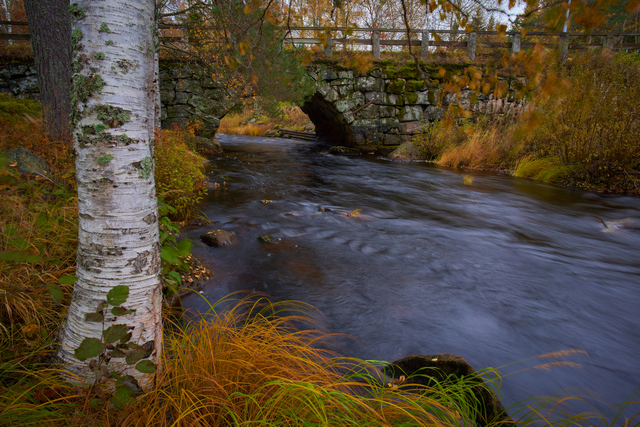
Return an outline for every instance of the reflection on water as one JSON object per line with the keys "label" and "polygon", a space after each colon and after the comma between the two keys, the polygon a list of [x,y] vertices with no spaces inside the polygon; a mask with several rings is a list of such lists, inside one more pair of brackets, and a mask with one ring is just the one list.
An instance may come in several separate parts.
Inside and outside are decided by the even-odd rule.
{"label": "reflection on water", "polygon": [[[626,401],[640,384],[640,199],[592,195],[493,173],[469,172],[465,174],[423,163],[395,163],[370,157],[338,157],[317,152],[304,142],[219,135],[226,152],[223,158],[213,161],[208,175],[214,180],[226,181],[226,190],[212,192],[203,210],[217,228],[235,231],[241,244],[237,247],[211,248],[196,244],[195,252],[210,262],[216,274],[204,294],[212,301],[236,290],[264,291],[279,300],[292,299],[312,303],[325,314],[333,331],[348,334],[355,339],[344,341],[341,350],[349,356],[390,361],[414,354],[452,353],[464,356],[475,368],[497,367],[545,353],[568,349],[583,349],[588,355],[578,353],[569,358],[528,361],[503,368],[503,375],[537,364],[566,360],[583,366],[549,370],[529,369],[504,379],[502,391],[506,405],[532,396],[568,393],[595,396],[610,404]],[[278,245],[260,245],[256,237],[269,233],[283,238]],[[187,236],[195,240],[210,227],[190,231]],[[185,304],[203,308],[197,298],[188,298]],[[359,208],[360,217],[346,215]]]}

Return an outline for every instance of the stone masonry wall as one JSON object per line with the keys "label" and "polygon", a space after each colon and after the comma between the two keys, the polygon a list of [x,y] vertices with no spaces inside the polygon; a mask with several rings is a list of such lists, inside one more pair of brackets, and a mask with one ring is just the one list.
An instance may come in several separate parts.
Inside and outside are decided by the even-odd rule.
{"label": "stone masonry wall", "polygon": [[162,107],[161,114],[162,128],[170,127],[175,124],[182,127],[195,117],[203,124],[202,136],[213,137],[220,124],[220,120],[239,100],[232,99],[227,92],[200,67],[189,64],[160,61],[160,91]]}
{"label": "stone masonry wall", "polygon": [[[161,118],[163,129],[176,124],[180,127],[184,127],[191,119],[196,118],[203,124],[202,136],[213,137],[220,123],[220,119],[232,108],[236,101],[230,98],[224,89],[214,81],[199,67],[192,65],[160,61],[160,91],[162,107]],[[39,100],[39,92],[36,71],[32,63],[10,63],[0,69],[0,93],[9,93],[17,97]]]}
{"label": "stone masonry wall", "polygon": [[36,70],[32,63],[11,63],[0,69],[0,93],[9,93],[17,97],[39,100],[39,91],[37,79]]}
{"label": "stone masonry wall", "polygon": [[505,98],[498,100],[482,94],[472,96],[473,92],[464,87],[457,95],[444,93],[444,77],[437,72],[432,73],[427,79],[420,78],[417,71],[408,67],[398,70],[391,67],[378,67],[364,73],[341,69],[338,65],[312,65],[308,70],[309,76],[316,81],[316,93],[301,107],[314,123],[319,138],[325,139],[334,145],[373,147],[388,146],[396,146],[410,139],[412,135],[419,133],[430,123],[442,118],[448,105],[457,101],[458,96],[462,106],[473,111],[481,111],[494,108],[505,109],[516,103],[513,93],[524,84],[519,78],[503,79],[507,89]]}

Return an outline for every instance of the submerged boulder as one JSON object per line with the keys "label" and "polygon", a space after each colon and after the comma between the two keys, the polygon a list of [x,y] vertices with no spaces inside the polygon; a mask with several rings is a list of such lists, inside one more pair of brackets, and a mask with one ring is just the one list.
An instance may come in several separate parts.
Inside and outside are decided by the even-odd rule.
{"label": "submerged boulder", "polygon": [[258,242],[262,244],[275,244],[279,243],[282,239],[278,236],[270,234],[266,234],[258,237]]}
{"label": "submerged boulder", "polygon": [[203,242],[209,246],[218,247],[237,245],[238,243],[235,233],[230,231],[222,230],[213,230],[208,232],[201,235],[200,237]]}
{"label": "submerged boulder", "polygon": [[354,147],[340,146],[332,146],[329,150],[330,154],[341,155],[360,155],[361,153],[360,149]]}
{"label": "submerged boulder", "polygon": [[475,420],[476,425],[482,427],[492,423],[499,422],[503,425],[514,424],[501,402],[474,369],[463,357],[450,354],[439,354],[424,356],[411,356],[394,362],[384,367],[384,372],[398,382],[406,385],[415,384],[431,387],[437,382],[442,385],[453,384],[464,380],[465,386],[470,387],[474,395],[476,404],[477,416]]}

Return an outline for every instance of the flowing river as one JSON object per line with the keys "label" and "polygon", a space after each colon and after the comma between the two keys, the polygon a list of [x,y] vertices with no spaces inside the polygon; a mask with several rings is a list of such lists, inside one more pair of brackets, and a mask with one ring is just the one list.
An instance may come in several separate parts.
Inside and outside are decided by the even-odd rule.
{"label": "flowing river", "polygon": [[[501,393],[505,406],[538,395],[588,396],[603,402],[599,409],[617,403],[640,399],[640,198],[599,195],[566,189],[490,172],[464,172],[422,163],[397,163],[370,156],[348,157],[332,156],[310,143],[283,139],[218,135],[226,153],[208,166],[209,180],[227,184],[222,190],[211,190],[202,210],[213,224],[184,233],[195,242],[194,252],[211,266],[215,274],[203,293],[212,302],[238,289],[265,292],[275,300],[300,300],[316,306],[326,317],[330,330],[352,336],[338,348],[346,356],[391,361],[415,354],[453,353],[465,357],[475,369],[503,366]],[[199,235],[214,228],[236,232],[240,245],[212,249],[199,242]],[[261,245],[256,238],[267,233],[282,238],[279,244]],[[206,309],[200,297],[192,295],[184,299],[185,306]],[[560,358],[530,358],[564,350],[583,350]],[[627,408],[626,414],[640,413],[640,403]],[[540,365],[567,362],[545,371]]]}

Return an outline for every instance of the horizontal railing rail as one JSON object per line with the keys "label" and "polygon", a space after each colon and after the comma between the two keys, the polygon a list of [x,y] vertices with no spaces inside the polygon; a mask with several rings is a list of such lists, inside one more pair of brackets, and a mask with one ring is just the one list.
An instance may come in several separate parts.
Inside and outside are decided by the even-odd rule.
{"label": "horizontal railing rail", "polygon": [[[539,43],[546,47],[560,49],[562,60],[566,60],[569,50],[581,50],[601,47],[613,50],[640,50],[640,32],[603,32],[581,33],[574,32],[510,31],[503,32],[493,31],[475,31],[431,29],[417,29],[367,28],[307,26],[289,26],[283,28],[288,32],[284,42],[291,45],[323,45],[326,56],[331,56],[334,44],[366,46],[370,46],[374,57],[380,58],[382,46],[411,46],[419,47],[422,58],[426,60],[434,48],[442,47],[453,48],[465,48],[470,59],[475,60],[477,48],[507,48],[514,54]],[[206,30],[225,30],[221,27],[160,23],[159,29]],[[29,40],[30,34],[0,33],[0,40]],[[395,35],[400,34],[419,35],[419,39],[400,39],[383,37],[387,33]],[[188,38],[177,36],[162,36],[160,41],[169,42],[187,41]],[[29,26],[25,21],[0,21],[0,26]],[[522,39],[531,37],[542,38],[557,38],[554,42],[527,41]],[[507,36],[509,40],[503,41],[485,40],[489,36]],[[301,32],[317,32],[313,37],[303,37]],[[586,43],[569,43],[573,40],[587,38]],[[357,37],[356,33],[367,33],[368,38]],[[633,43],[625,42],[624,38],[633,37]],[[332,36],[336,32],[343,32],[341,37]],[[592,38],[600,38],[600,43],[593,43]],[[450,40],[459,36],[462,40]],[[443,40],[448,36],[449,40]]]}

